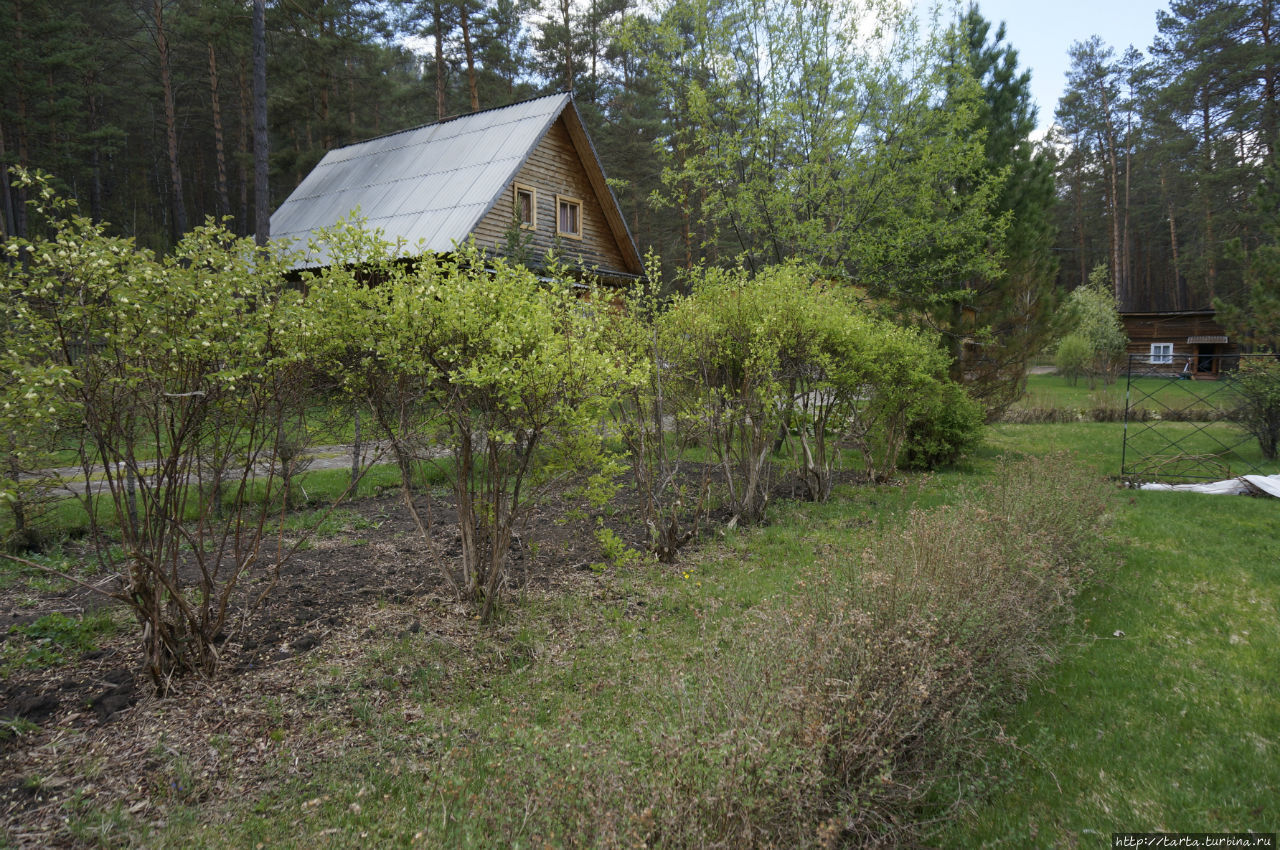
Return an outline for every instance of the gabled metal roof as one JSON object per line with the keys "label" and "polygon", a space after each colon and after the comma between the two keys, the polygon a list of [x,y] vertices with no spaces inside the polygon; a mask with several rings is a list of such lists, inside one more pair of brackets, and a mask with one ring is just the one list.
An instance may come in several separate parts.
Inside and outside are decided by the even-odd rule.
{"label": "gabled metal roof", "polygon": [[[406,240],[405,254],[449,251],[468,236],[512,180],[534,148],[571,101],[571,94],[561,93],[467,115],[359,143],[330,151],[271,217],[271,237],[290,240],[302,249],[314,230],[332,225],[358,207],[369,227],[381,229],[388,241]],[[301,268],[325,265],[331,258],[313,252],[297,265]]]}

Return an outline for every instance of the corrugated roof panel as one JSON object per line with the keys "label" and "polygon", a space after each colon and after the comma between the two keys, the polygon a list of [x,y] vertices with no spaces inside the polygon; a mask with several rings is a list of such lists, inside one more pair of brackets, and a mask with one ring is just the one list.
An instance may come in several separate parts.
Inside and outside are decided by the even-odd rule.
{"label": "corrugated roof panel", "polygon": [[447,199],[441,197],[444,186],[444,181],[441,176],[433,175],[413,181],[414,189],[402,203],[398,211],[398,215],[416,215],[431,210],[448,206]]}
{"label": "corrugated roof panel", "polygon": [[431,224],[429,233],[424,232],[419,238],[424,239],[424,247],[428,250],[436,252],[446,252],[452,250],[455,244],[465,240],[472,225],[484,205],[480,204],[470,204],[439,212]]}
{"label": "corrugated roof panel", "polygon": [[418,164],[424,174],[437,174],[450,171],[460,167],[475,163],[477,160],[471,157],[468,136],[454,136],[436,140],[429,146],[424,147],[418,158]]}
{"label": "corrugated roof panel", "polygon": [[436,210],[422,213],[414,217],[400,217],[399,222],[401,226],[398,235],[402,236],[411,244],[415,244],[420,241],[429,241],[441,225],[445,217],[445,211]]}
{"label": "corrugated roof panel", "polygon": [[330,163],[327,158],[313,169],[291,195],[289,200],[295,200],[314,196],[325,191],[325,187],[335,178],[340,180],[341,170],[343,163]]}
{"label": "corrugated roof panel", "polygon": [[401,200],[396,191],[396,182],[377,184],[368,188],[363,194],[361,200],[362,215],[369,219],[386,219],[396,215]]}
{"label": "corrugated roof panel", "polygon": [[418,180],[405,179],[395,181],[384,185],[383,200],[385,214],[391,216],[399,215],[402,211],[406,202],[411,200],[419,187]]}
{"label": "corrugated roof panel", "polygon": [[442,175],[443,179],[439,194],[451,202],[448,206],[460,206],[478,201],[471,194],[471,189],[483,172],[490,166],[486,163],[462,168],[458,168]]}
{"label": "corrugated roof panel", "polygon": [[[430,250],[447,250],[466,235],[507,184],[513,172],[554,117],[569,103],[569,95],[562,94],[486,111],[330,151],[272,217],[272,231],[304,241],[309,232],[334,223],[358,206],[371,225],[383,227],[387,239],[425,240]],[[312,262],[328,261],[324,258],[311,258]]]}
{"label": "corrugated roof panel", "polygon": [[470,133],[461,138],[467,146],[469,153],[474,159],[492,163],[497,153],[503,145],[505,140],[503,134],[491,132],[489,133]]}

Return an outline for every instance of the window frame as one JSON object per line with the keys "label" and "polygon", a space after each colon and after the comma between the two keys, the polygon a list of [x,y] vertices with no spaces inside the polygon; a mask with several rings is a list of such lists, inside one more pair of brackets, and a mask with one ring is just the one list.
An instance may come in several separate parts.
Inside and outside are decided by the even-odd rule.
{"label": "window frame", "polygon": [[[517,182],[513,184],[513,202],[515,209],[515,216],[520,219],[519,225],[521,229],[533,231],[537,231],[537,191],[534,187]],[[521,216],[521,211],[520,197],[522,193],[527,193],[530,197],[530,220],[525,222]]]}
{"label": "window frame", "polygon": [[[555,236],[560,237],[582,240],[584,227],[583,214],[583,204],[581,199],[566,195],[556,194],[555,223]],[[561,227],[561,215],[562,207],[565,203],[576,207],[576,216],[577,232],[564,231]]]}
{"label": "window frame", "polygon": [[1151,342],[1149,351],[1148,362],[1154,365],[1167,365],[1173,363],[1174,355],[1174,344],[1171,342]]}

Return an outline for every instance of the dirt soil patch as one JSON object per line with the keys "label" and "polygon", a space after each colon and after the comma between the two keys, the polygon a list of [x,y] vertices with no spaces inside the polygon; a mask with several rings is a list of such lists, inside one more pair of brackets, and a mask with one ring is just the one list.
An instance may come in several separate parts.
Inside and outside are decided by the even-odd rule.
{"label": "dirt soil patch", "polygon": [[[122,818],[162,825],[169,804],[243,796],[264,778],[263,764],[277,765],[299,727],[326,711],[300,699],[304,680],[314,682],[316,664],[324,664],[337,681],[362,658],[371,642],[394,637],[447,645],[472,664],[475,641],[502,641],[500,631],[478,629],[473,609],[452,599],[441,571],[458,567],[461,549],[452,500],[440,492],[416,501],[420,514],[432,516],[432,551],[428,551],[397,491],[347,504],[349,527],[300,551],[282,566],[278,583],[259,608],[242,616],[223,648],[223,667],[214,681],[178,680],[162,698],[140,667],[132,624],[77,658],[43,669],[19,669],[0,688],[0,809],[11,845],[26,847],[111,843],[102,826],[75,828],[75,811],[116,811]],[[633,490],[624,487],[604,512],[562,495],[533,509],[510,554],[504,600],[572,594],[609,595],[612,579],[593,568],[606,559],[595,533],[603,525],[632,547],[642,548],[647,538]],[[8,629],[55,611],[73,615],[112,603],[80,587],[39,593],[20,582],[0,591],[0,641],[27,640]],[[341,747],[341,741],[312,742],[293,760],[295,769],[328,746]],[[728,519],[727,511],[716,510],[707,522],[710,528]],[[788,483],[774,493],[779,499],[795,496]],[[246,597],[261,585],[246,586]]]}

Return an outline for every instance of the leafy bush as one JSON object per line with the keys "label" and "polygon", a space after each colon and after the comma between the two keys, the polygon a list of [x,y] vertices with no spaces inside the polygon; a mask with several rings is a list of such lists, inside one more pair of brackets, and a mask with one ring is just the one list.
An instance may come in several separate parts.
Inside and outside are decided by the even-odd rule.
{"label": "leafy bush", "polygon": [[942,381],[935,392],[920,401],[908,426],[901,462],[904,469],[931,470],[953,463],[978,445],[982,437],[985,415],[983,406],[971,397],[962,386],[950,381]]}
{"label": "leafy bush", "polygon": [[64,438],[76,451],[85,477],[101,476],[101,489],[78,495],[98,542],[98,506],[109,512],[122,547],[96,546],[100,565],[122,577],[110,595],[134,611],[149,672],[161,688],[178,672],[214,673],[235,595],[247,582],[249,571],[260,570],[268,588],[276,575],[259,552],[281,494],[280,463],[285,445],[297,450],[293,432],[301,389],[307,386],[302,362],[279,344],[298,321],[299,294],[279,285],[289,259],[210,224],[187,233],[169,257],[158,257],[75,212],[74,205],[56,196],[46,179],[19,174],[17,179],[32,190],[34,211],[48,220],[49,237],[7,240],[5,251],[15,262],[0,267],[0,291],[11,336],[22,341],[20,356],[34,378],[24,386],[34,424]]}
{"label": "leafy bush", "polygon": [[[473,245],[461,246],[448,259],[428,255],[409,264],[396,261],[394,249],[356,226],[328,232],[327,256],[343,258],[310,280],[309,321],[301,345],[343,389],[370,408],[379,434],[390,442],[401,466],[406,505],[418,517],[409,493],[411,463],[422,446],[445,445],[453,460],[447,465],[457,502],[462,553],[460,596],[480,604],[482,620],[490,618],[505,579],[507,556],[515,528],[530,505],[530,490],[566,476],[596,473],[596,495],[607,494],[602,484],[617,468],[598,426],[621,387],[633,381],[630,362],[608,340],[609,321],[589,305],[600,296],[590,291],[584,299],[567,278],[542,281],[529,270],[486,257]],[[430,529],[417,519],[426,546],[432,546]]]}
{"label": "leafy bush", "polygon": [[702,270],[694,277],[691,295],[677,300],[656,320],[656,363],[661,363],[670,405],[680,426],[701,433],[716,465],[726,477],[729,501],[738,519],[757,523],[764,515],[779,450],[789,443],[791,466],[797,472],[809,498],[823,501],[830,493],[836,441],[845,440],[860,453],[865,477],[881,481],[895,472],[907,428],[921,402],[939,389],[946,363],[936,344],[919,332],[878,319],[802,265],[771,266],[751,276],[744,271]]}
{"label": "leafy bush", "polygon": [[1087,374],[1093,359],[1094,351],[1089,339],[1080,333],[1072,333],[1062,338],[1058,343],[1054,356],[1054,363],[1059,372],[1074,385],[1080,377]]}
{"label": "leafy bush", "polygon": [[1071,330],[1058,344],[1055,357],[1056,365],[1074,382],[1082,374],[1088,376],[1091,388],[1100,376],[1108,385],[1114,381],[1119,363],[1126,349],[1127,339],[1119,314],[1117,302],[1110,284],[1106,265],[1099,265],[1091,271],[1088,283],[1072,291],[1067,300],[1067,327]]}
{"label": "leafy bush", "polygon": [[1233,387],[1240,400],[1230,414],[1231,420],[1258,439],[1263,457],[1268,460],[1275,460],[1280,439],[1280,359],[1273,357],[1243,358],[1234,377]]}

